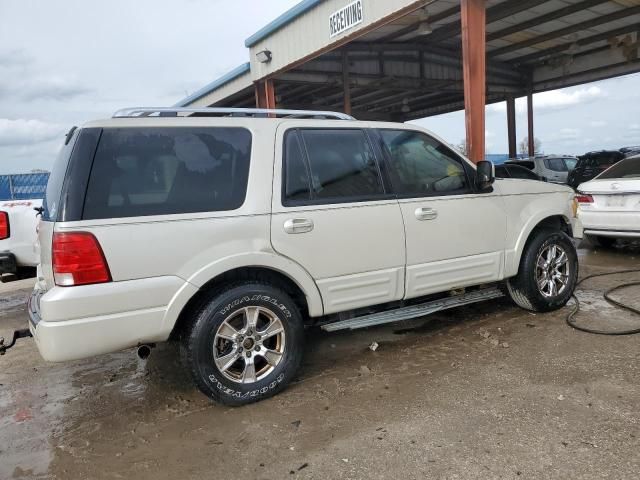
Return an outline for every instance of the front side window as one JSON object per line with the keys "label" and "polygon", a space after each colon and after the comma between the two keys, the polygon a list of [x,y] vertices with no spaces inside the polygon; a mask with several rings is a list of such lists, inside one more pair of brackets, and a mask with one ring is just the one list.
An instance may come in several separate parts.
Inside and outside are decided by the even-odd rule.
{"label": "front side window", "polygon": [[549,169],[553,171],[557,171],[559,172],[568,170],[567,169],[567,167],[564,162],[563,159],[559,158],[553,158],[549,159],[544,159],[545,166]]}
{"label": "front side window", "polygon": [[182,128],[112,128],[103,130],[96,152],[88,184],[83,219],[95,219],[231,210],[241,207],[246,194],[251,146],[251,135],[248,130],[240,128]]}
{"label": "front side window", "polygon": [[388,154],[389,158],[391,180],[397,194],[405,196],[417,196],[460,193],[467,193],[470,189],[470,184],[461,160],[450,148],[438,141],[420,132],[404,130],[391,130],[383,129],[379,131]]}

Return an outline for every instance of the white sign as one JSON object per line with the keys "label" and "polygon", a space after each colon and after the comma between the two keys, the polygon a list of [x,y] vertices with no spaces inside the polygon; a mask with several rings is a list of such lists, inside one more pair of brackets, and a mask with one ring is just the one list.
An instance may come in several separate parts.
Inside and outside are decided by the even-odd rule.
{"label": "white sign", "polygon": [[362,0],[356,0],[330,15],[329,19],[330,39],[363,22],[363,11]]}

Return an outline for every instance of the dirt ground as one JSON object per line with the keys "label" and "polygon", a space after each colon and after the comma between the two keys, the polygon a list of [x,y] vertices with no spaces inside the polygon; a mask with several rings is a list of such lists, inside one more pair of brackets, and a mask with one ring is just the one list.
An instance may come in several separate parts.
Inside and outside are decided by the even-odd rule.
{"label": "dirt ground", "polygon": [[[518,309],[505,300],[494,300],[401,324],[333,334],[309,330],[307,354],[299,378],[281,395],[240,409],[214,405],[193,387],[172,345],[160,345],[145,362],[129,351],[65,364],[47,364],[41,360],[31,339],[23,340],[0,361],[0,478],[107,479],[311,478],[320,479],[621,478],[637,478],[640,470],[640,336],[596,336],[572,330],[563,322],[569,308],[549,314],[531,314]],[[640,320],[614,309],[601,299],[601,291],[624,281],[640,280],[640,274],[590,279],[579,293],[583,306],[579,322],[604,327],[640,325]],[[580,247],[581,275],[640,266],[640,249],[634,246],[598,251],[588,246]],[[0,285],[0,335],[25,326],[27,321],[24,303],[31,281]],[[615,294],[640,308],[640,288],[632,287]],[[374,340],[380,345],[375,352],[367,348]]]}

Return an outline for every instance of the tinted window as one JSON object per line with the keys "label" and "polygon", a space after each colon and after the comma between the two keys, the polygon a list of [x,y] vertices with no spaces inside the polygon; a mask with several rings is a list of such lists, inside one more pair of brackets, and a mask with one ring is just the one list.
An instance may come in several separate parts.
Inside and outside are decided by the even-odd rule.
{"label": "tinted window", "polygon": [[311,196],[309,174],[301,146],[299,136],[297,131],[291,131],[286,134],[285,141],[285,151],[284,160],[285,168],[284,199],[289,201],[304,200],[310,200]]}
{"label": "tinted window", "polygon": [[636,157],[637,158],[631,158],[625,159],[617,163],[602,173],[596,178],[601,179],[605,179],[640,178],[640,158]]}
{"label": "tinted window", "polygon": [[42,219],[46,221],[55,221],[59,212],[59,203],[61,199],[61,194],[69,160],[79,133],[79,129],[75,129],[71,134],[71,136],[62,147],[57,156],[54,162],[51,173],[48,180],[43,203],[43,208]]}
{"label": "tinted window", "polygon": [[89,180],[83,216],[83,219],[109,218],[227,210],[237,209],[244,201],[247,187],[251,142],[251,135],[247,130],[239,128],[117,128],[103,130],[96,152]]}
{"label": "tinted window", "polygon": [[345,129],[338,130],[320,129],[304,129],[300,131],[308,158],[311,177],[311,191],[312,199],[347,201],[354,201],[363,200],[378,196],[384,193],[380,172],[366,135],[364,131]]}
{"label": "tinted window", "polygon": [[575,168],[578,161],[576,158],[564,158],[565,163],[569,171],[574,169]]}
{"label": "tinted window", "polygon": [[506,167],[503,165],[496,165],[495,168],[495,174],[496,178],[510,178],[510,176],[508,172]]}
{"label": "tinted window", "polygon": [[535,173],[531,171],[526,168],[515,165],[511,165],[507,167],[511,178],[538,180],[540,179]]}
{"label": "tinted window", "polygon": [[505,162],[505,164],[510,165],[508,164],[521,166],[531,170],[535,170],[535,165],[533,161],[524,160],[524,161],[509,162]]}
{"label": "tinted window", "polygon": [[567,171],[567,168],[562,158],[550,158],[550,159],[546,159],[544,160],[545,166],[549,169],[553,171]]}
{"label": "tinted window", "polygon": [[425,195],[443,193],[463,192],[469,190],[469,185],[462,162],[452,150],[436,140],[420,132],[401,130],[380,130],[382,139],[389,155],[391,179],[396,193],[403,195]]}

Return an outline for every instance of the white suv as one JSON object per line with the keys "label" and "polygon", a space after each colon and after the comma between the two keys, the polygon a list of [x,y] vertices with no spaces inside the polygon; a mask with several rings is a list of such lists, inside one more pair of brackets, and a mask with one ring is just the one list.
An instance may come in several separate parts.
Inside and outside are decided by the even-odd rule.
{"label": "white suv", "polygon": [[569,188],[540,182],[515,179],[494,180],[491,162],[480,162],[477,167],[427,131],[415,125],[357,121],[341,113],[226,109],[131,109],[71,131],[53,169],[47,189],[39,235],[41,255],[37,284],[30,301],[30,329],[45,360],[70,360],[171,339],[180,340],[185,359],[198,387],[214,400],[236,405],[267,397],[281,390],[294,377],[302,359],[304,327],[318,325],[328,330],[363,327],[408,318],[509,293],[517,304],[531,311],[549,311],[565,305],[574,288],[579,266],[571,237],[583,235],[574,215],[573,193]]}

